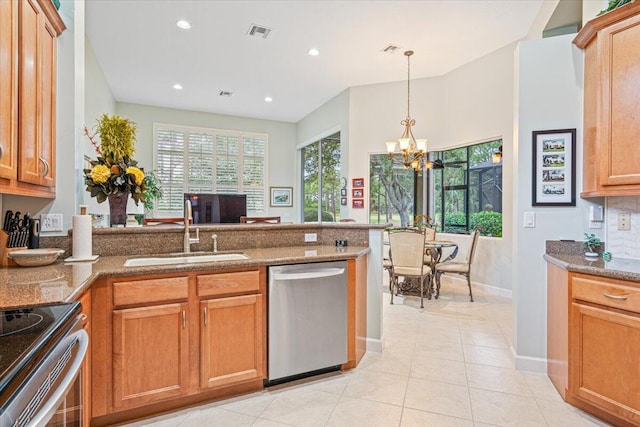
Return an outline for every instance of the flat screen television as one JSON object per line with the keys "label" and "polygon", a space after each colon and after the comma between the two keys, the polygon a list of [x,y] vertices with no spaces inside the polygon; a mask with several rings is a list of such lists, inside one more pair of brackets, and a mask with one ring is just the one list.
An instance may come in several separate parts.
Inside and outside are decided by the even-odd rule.
{"label": "flat screen television", "polygon": [[203,193],[199,194],[191,193],[184,193],[184,200],[191,200],[193,221],[194,224],[218,223],[240,223],[240,216],[246,216],[247,210],[246,195],[242,194],[209,194]]}

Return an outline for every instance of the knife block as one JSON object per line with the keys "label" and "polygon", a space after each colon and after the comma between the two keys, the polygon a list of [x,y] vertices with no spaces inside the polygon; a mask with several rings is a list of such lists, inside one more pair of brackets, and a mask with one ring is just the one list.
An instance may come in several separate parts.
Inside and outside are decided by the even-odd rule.
{"label": "knife block", "polygon": [[11,259],[7,256],[10,252],[27,249],[29,248],[27,246],[21,247],[17,247],[7,248],[7,244],[8,242],[9,236],[4,230],[0,230],[0,266],[5,267],[14,267],[18,265]]}

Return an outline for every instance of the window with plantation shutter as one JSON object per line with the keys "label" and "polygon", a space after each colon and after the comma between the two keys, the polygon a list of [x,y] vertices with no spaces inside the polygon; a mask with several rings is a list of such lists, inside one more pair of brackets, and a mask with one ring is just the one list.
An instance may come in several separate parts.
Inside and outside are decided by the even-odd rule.
{"label": "window with plantation shutter", "polygon": [[265,211],[266,185],[266,152],[268,138],[266,134],[259,134],[159,124],[154,124],[155,155],[154,162],[158,179],[163,192],[163,197],[156,205],[154,215],[161,216],[180,215],[183,209],[183,193],[247,194],[247,213],[259,213]]}

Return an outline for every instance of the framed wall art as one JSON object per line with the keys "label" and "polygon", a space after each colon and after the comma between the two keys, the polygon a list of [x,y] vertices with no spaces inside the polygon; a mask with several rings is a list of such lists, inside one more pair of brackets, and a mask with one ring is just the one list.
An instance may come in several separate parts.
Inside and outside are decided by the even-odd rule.
{"label": "framed wall art", "polygon": [[352,202],[352,208],[364,208],[364,199],[353,199]]}
{"label": "framed wall art", "polygon": [[270,187],[270,206],[275,207],[293,207],[292,198],[292,187]]}
{"label": "framed wall art", "polygon": [[576,129],[564,129],[560,130],[532,131],[533,146],[532,167],[532,206],[576,206],[575,194],[576,182]]}
{"label": "framed wall art", "polygon": [[347,204],[347,198],[345,197],[341,197],[340,202],[340,203],[342,206],[346,206]]}
{"label": "framed wall art", "polygon": [[364,186],[364,178],[355,178],[353,179],[352,180],[352,187],[355,188],[363,188]]}
{"label": "framed wall art", "polygon": [[364,190],[362,189],[352,189],[352,197],[355,198],[363,198],[364,196]]}
{"label": "framed wall art", "polygon": [[346,197],[347,195],[347,190],[346,188],[342,188],[341,190],[340,188],[340,193],[341,197]]}

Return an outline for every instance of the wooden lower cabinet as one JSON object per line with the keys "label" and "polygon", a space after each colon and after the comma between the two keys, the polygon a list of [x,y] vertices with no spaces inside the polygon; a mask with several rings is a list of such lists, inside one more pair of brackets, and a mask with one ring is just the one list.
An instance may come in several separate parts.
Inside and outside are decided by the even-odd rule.
{"label": "wooden lower cabinet", "polygon": [[617,426],[640,426],[640,283],[571,272],[548,262],[547,267],[548,322],[547,335],[548,376],[566,401]]}
{"label": "wooden lower cabinet", "polygon": [[113,311],[113,403],[115,409],[121,409],[135,407],[163,399],[187,394],[189,387],[189,328],[186,319],[188,307],[186,302],[162,305],[118,310]]}
{"label": "wooden lower cabinet", "polygon": [[206,300],[201,302],[202,325],[201,329],[200,350],[201,362],[200,371],[201,377],[200,386],[204,389],[229,385],[236,382],[264,378],[264,365],[263,361],[265,349],[263,341],[263,297],[259,295],[246,295],[242,296]]}
{"label": "wooden lower cabinet", "polygon": [[571,333],[570,392],[574,398],[578,398],[604,410],[634,425],[640,425],[640,315],[573,302],[571,310],[572,335]]}

